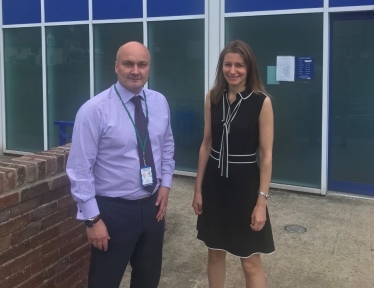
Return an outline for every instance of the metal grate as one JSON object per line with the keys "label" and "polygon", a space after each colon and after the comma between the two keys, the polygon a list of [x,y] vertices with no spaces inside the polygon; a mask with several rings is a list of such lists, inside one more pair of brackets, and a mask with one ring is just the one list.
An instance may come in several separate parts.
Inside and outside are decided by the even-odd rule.
{"label": "metal grate", "polygon": [[293,233],[304,233],[308,230],[307,229],[303,227],[298,225],[293,225],[293,224],[291,225],[287,225],[283,228],[288,232]]}

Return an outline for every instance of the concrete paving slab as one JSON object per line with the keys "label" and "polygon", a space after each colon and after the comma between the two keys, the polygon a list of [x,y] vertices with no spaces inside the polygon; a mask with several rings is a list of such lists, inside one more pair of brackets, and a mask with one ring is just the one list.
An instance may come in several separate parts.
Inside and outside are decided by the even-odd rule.
{"label": "concrete paving slab", "polygon": [[[374,201],[333,195],[325,197],[280,191],[271,191],[272,196],[269,201],[270,220],[272,224],[276,248],[276,253],[262,256],[267,278],[267,288],[374,288]],[[208,287],[206,272],[207,249],[203,243],[196,239],[196,217],[191,207],[194,183],[194,178],[180,177],[175,177],[170,195],[167,217],[167,229],[165,234],[164,255],[162,276],[159,288],[193,288]],[[238,257],[227,255],[227,273],[226,288],[232,288],[245,287],[244,278]],[[290,233],[284,230],[284,226],[289,224],[301,225],[306,228],[307,232],[303,234]],[[130,268],[125,273],[121,288],[129,288]]]}

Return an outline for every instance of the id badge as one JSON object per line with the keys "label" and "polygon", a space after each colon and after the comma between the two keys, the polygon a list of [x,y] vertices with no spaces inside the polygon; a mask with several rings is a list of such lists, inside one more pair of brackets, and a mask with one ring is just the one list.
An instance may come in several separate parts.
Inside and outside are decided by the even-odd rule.
{"label": "id badge", "polygon": [[144,187],[153,185],[152,168],[149,166],[142,166],[140,170],[141,174],[141,178],[142,186]]}

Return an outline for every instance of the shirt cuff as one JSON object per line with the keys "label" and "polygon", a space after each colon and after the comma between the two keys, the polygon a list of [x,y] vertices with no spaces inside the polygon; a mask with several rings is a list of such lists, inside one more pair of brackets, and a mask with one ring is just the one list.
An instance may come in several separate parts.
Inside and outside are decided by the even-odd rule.
{"label": "shirt cuff", "polygon": [[92,218],[100,214],[100,212],[98,207],[97,202],[95,198],[92,198],[87,201],[86,202],[77,204],[78,208],[77,217],[77,219],[82,220],[89,219],[87,218]]}
{"label": "shirt cuff", "polygon": [[172,175],[167,174],[163,174],[165,175],[162,175],[162,180],[160,186],[169,187],[167,188],[171,189],[172,179]]}

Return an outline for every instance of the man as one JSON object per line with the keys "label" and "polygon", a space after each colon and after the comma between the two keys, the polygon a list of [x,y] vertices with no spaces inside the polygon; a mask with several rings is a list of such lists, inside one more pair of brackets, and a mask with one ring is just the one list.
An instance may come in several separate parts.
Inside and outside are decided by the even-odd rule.
{"label": "man", "polygon": [[130,42],[119,48],[115,65],[118,82],[114,85],[83,104],[76,116],[70,152],[67,165],[67,173],[71,182],[71,191],[78,208],[77,218],[85,221],[88,240],[91,245],[91,256],[88,288],[118,288],[128,263],[132,265],[131,288],[153,288],[158,286],[161,272],[164,221],[174,166],[174,142],[170,122],[169,106],[164,96],[156,91],[143,88],[148,79],[150,67],[150,53],[142,43]]}

